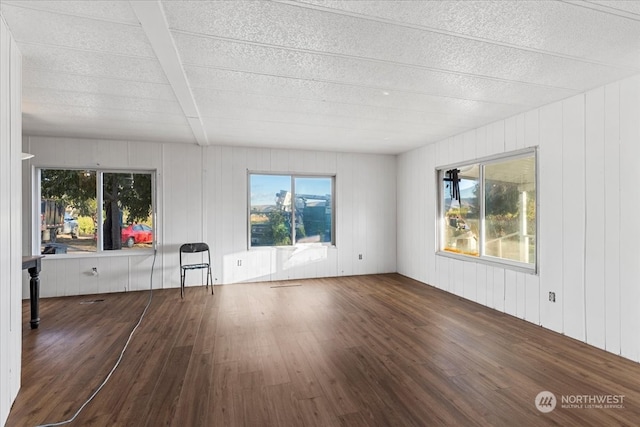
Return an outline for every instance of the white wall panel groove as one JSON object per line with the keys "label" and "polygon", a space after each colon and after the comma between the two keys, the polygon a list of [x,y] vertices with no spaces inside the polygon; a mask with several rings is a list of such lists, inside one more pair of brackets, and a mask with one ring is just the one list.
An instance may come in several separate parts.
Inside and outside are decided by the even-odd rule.
{"label": "white wall panel groove", "polygon": [[496,308],[495,297],[494,281],[495,267],[491,266],[486,266],[486,305],[491,308]]}
{"label": "white wall panel groove", "polygon": [[453,293],[459,296],[465,297],[465,284],[464,269],[465,263],[455,259],[450,262],[449,267],[449,274],[452,279],[453,277]]}
{"label": "white wall panel groove", "polygon": [[517,148],[517,135],[518,131],[517,126],[518,125],[516,116],[508,118],[504,121],[505,136],[504,141],[504,151],[506,152],[515,151]]}
{"label": "white wall panel groove", "polygon": [[541,295],[540,287],[539,276],[535,275],[525,275],[525,320],[535,324],[540,325],[540,293]]}
{"label": "white wall panel groove", "polygon": [[620,310],[621,287],[620,272],[620,239],[622,231],[622,221],[620,184],[620,83],[605,86],[604,112],[605,134],[604,164],[605,172],[605,186],[606,190],[604,202],[605,210],[605,283],[606,291],[604,299],[605,305],[605,342],[606,350],[616,354],[620,353],[620,338],[622,328]]}
{"label": "white wall panel groove", "polygon": [[487,299],[487,264],[478,263],[476,269],[476,278],[477,276],[476,285],[477,293],[475,301],[483,305],[488,306]]}
{"label": "white wall panel groove", "polygon": [[[563,258],[563,188],[562,184],[563,168],[562,122],[563,118],[562,103],[555,103],[540,109],[540,146],[538,155],[539,191],[539,249],[539,270],[541,291],[540,295],[541,325],[557,332],[563,332],[563,268],[565,264]],[[551,303],[548,298],[549,292],[554,292],[556,296],[556,303]]]}
{"label": "white wall panel groove", "polygon": [[605,212],[606,208],[606,192],[611,189],[606,189],[605,160],[605,88],[601,87],[586,94],[585,131],[586,136],[585,153],[585,204],[586,208],[585,217],[587,233],[585,237],[585,286],[586,342],[605,350],[605,304],[607,291],[605,278],[606,222]]}
{"label": "white wall panel groove", "polygon": [[515,316],[517,315],[517,299],[518,295],[517,278],[517,272],[510,270],[504,270],[504,280],[505,284],[504,289],[504,309],[505,313]]}
{"label": "white wall panel groove", "polygon": [[[563,333],[580,340],[585,340],[584,318],[585,314],[584,309],[585,296],[584,289],[585,217],[585,124],[584,120],[585,96],[581,95],[563,101],[563,128],[562,143],[563,151],[561,175],[562,185],[562,212],[563,254],[563,298],[560,302],[563,306]],[[545,191],[544,186],[540,191]]]}
{"label": "white wall panel groove", "polygon": [[530,275],[520,272],[516,272],[516,316],[522,319],[526,319],[526,299],[525,301],[526,293],[526,277]]}
{"label": "white wall panel groove", "polygon": [[459,268],[463,271],[463,293],[464,297],[473,301],[477,301],[478,297],[477,284],[478,279],[477,278],[477,263],[467,263],[462,264]]}
{"label": "white wall panel groove", "polygon": [[421,177],[419,181],[426,190],[426,198],[420,201],[419,205],[422,209],[415,213],[419,218],[419,222],[423,224],[426,229],[424,236],[424,240],[419,252],[414,254],[414,257],[420,257],[426,253],[427,262],[425,266],[427,272],[424,272],[427,283],[434,283],[436,280],[436,259],[434,250],[436,246],[437,226],[436,221],[430,221],[431,218],[435,218],[439,209],[437,203],[433,203],[437,196],[438,190],[435,184],[437,177],[435,173],[435,147],[432,144],[425,149],[424,155],[426,159],[421,164],[427,165],[422,170],[425,178]]}
{"label": "white wall panel groove", "polygon": [[[493,294],[494,308],[499,311],[506,312],[506,301],[507,295],[506,291],[505,270],[499,267],[495,267],[493,273]],[[510,283],[509,286],[513,286]]]}
{"label": "white wall panel groove", "polygon": [[640,335],[637,330],[640,325],[640,287],[637,282],[640,277],[639,247],[640,237],[640,227],[627,225],[627,221],[635,222],[636,215],[640,212],[640,193],[637,186],[640,181],[640,75],[635,78],[625,80],[620,83],[620,190],[621,197],[620,204],[621,219],[620,250],[620,281],[621,301],[620,305],[621,325],[621,355],[640,362]]}

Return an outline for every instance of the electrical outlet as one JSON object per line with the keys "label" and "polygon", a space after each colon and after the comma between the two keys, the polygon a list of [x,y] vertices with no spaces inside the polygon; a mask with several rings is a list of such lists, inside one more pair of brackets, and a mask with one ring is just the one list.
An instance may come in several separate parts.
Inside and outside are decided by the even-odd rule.
{"label": "electrical outlet", "polygon": [[363,255],[361,254],[359,254],[358,257],[359,260],[362,260],[363,259]]}
{"label": "electrical outlet", "polygon": [[240,266],[238,267],[242,266],[242,260],[237,260],[237,266]]}
{"label": "electrical outlet", "polygon": [[556,302],[556,297],[555,292],[549,292],[549,301],[552,302]]}

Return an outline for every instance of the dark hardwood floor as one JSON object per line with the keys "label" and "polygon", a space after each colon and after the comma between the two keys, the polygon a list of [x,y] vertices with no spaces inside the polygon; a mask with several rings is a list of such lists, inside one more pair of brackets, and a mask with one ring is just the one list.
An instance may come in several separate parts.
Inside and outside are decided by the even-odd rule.
{"label": "dark hardwood floor", "polygon": [[[381,275],[218,286],[213,297],[202,287],[188,288],[182,301],[179,289],[153,291],[152,302],[121,363],[106,386],[70,426],[381,426],[490,425],[519,426],[550,425],[640,425],[640,365],[395,274]],[[23,384],[6,426],[30,426],[61,421],[71,417],[110,371],[148,299],[148,292],[42,299],[40,329],[28,329],[28,300],[23,304]],[[622,408],[562,408],[561,396],[596,396],[624,395]],[[538,412],[534,402],[539,391],[552,391],[558,400],[556,409],[549,413]]]}

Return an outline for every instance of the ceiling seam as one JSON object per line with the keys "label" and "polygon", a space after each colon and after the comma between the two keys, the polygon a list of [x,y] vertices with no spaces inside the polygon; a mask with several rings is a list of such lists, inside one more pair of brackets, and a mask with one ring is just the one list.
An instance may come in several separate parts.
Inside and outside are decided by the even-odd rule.
{"label": "ceiling seam", "polygon": [[[419,110],[412,108],[406,108],[395,106],[358,103],[352,103],[341,101],[336,101],[332,100],[322,101],[312,98],[306,98],[268,94],[256,92],[244,91],[229,89],[224,89],[199,86],[193,86],[200,89],[229,93],[245,94],[267,98],[283,99],[297,101],[301,100],[319,103],[324,102],[340,105],[351,106],[360,106],[383,109],[384,110],[411,111],[411,112],[447,116],[461,115],[459,113],[445,113],[435,110]],[[474,100],[468,99],[459,99],[462,101],[517,107],[531,108],[529,105]],[[415,93],[418,95],[445,99],[448,97],[436,95],[426,95],[419,93]],[[475,117],[481,117],[465,111],[464,115],[471,115]]]}
{"label": "ceiling seam", "polygon": [[[120,111],[136,113],[162,115],[185,119],[183,114],[179,114],[155,111],[151,110],[134,110],[121,108],[98,107],[76,104],[42,102],[38,101],[36,105],[78,108],[90,108],[103,111]],[[390,108],[399,111],[412,111],[416,113],[432,114],[454,118],[462,114],[431,112],[428,112],[398,108]],[[167,123],[154,120],[131,120],[119,118],[108,118],[106,120],[127,122],[132,121],[144,123]],[[366,120],[375,120],[364,116],[350,115],[344,115],[320,114],[320,116],[337,117],[343,117]],[[388,121],[413,125],[427,123],[423,121],[409,121],[397,119],[387,119]],[[63,118],[68,116],[68,114],[60,113],[46,114],[47,117],[58,117]],[[336,102],[334,104],[353,106],[360,106],[378,108],[375,106],[360,104],[348,104]],[[282,97],[286,99],[310,101],[311,102],[318,102],[311,99],[306,99]],[[219,115],[214,116],[206,114],[202,114],[203,117],[214,118],[225,118]],[[168,123],[172,125],[189,125],[186,121],[179,123]],[[270,111],[285,113],[291,110],[275,110],[271,109]],[[28,99],[24,99],[27,104],[33,102]],[[312,113],[301,113],[309,115]],[[257,111],[260,109],[252,108]],[[479,119],[484,118],[476,116]],[[520,106],[526,108],[528,106]]]}
{"label": "ceiling seam", "polygon": [[[421,92],[394,89],[393,92],[398,92],[443,99],[452,99],[489,104],[528,108],[531,106],[524,104],[517,104],[467,98],[457,98],[450,96],[439,95]],[[158,98],[130,97],[123,95],[106,94],[95,92],[84,92],[62,89],[53,89],[45,87],[33,86],[25,86],[31,88],[68,93],[72,94],[76,93],[105,96],[113,98],[122,98],[143,99],[153,101],[161,101],[169,103],[178,103],[177,99],[169,100]],[[251,73],[255,74],[288,79],[317,82],[343,86],[356,87],[378,91],[380,88],[369,86],[325,80],[313,79],[306,79],[277,75],[272,75],[260,73]],[[202,89],[224,92],[243,93],[247,93],[268,98],[299,100],[303,100],[319,102],[311,98],[298,98],[253,92],[244,92],[235,90],[214,88],[203,86],[193,86]],[[333,104],[359,106],[366,106],[376,108],[392,109],[402,111],[411,111],[428,114],[439,114],[439,111],[427,111],[394,107],[384,107],[373,104],[359,104],[336,101],[326,101]],[[73,107],[81,107],[80,105],[74,104],[59,104],[43,102],[39,102],[39,104],[48,105],[65,105]],[[133,112],[140,111],[144,111],[161,114],[150,110],[124,110]],[[98,107],[102,110],[112,110],[117,111],[123,109],[118,109]],[[85,74],[73,74],[82,77],[88,76],[93,77]],[[131,80],[117,79],[118,81],[131,82]],[[451,116],[453,114],[446,113],[441,113],[442,115]],[[231,70],[241,73],[248,73],[243,71]],[[32,68],[30,69],[43,70],[40,68]],[[59,74],[71,74],[73,73],[56,73]],[[162,84],[164,86],[171,86],[168,84]],[[150,83],[153,84],[159,84],[161,83]]]}
{"label": "ceiling seam", "polygon": [[[230,68],[200,65],[189,63],[184,64],[192,67],[236,72],[241,73],[296,80],[328,83],[346,86],[366,88],[381,91],[389,91],[394,92],[420,94],[445,98],[468,100],[474,101],[474,99],[440,95],[433,95],[425,92],[411,91],[387,87],[368,86],[363,84],[359,84],[351,82],[345,82],[316,78],[306,78],[291,76],[280,74],[263,73],[252,71],[247,71]],[[566,95],[568,96],[583,92],[579,89],[548,86],[533,84],[528,84],[524,82],[505,80],[495,80],[502,83],[519,84],[536,88],[541,88],[567,91],[573,93]],[[481,101],[491,103],[493,101]],[[506,104],[499,103],[501,106]]]}
{"label": "ceiling seam", "polygon": [[[354,114],[330,114],[306,112],[298,112],[298,114],[308,117],[335,117],[345,119],[366,121],[369,122],[380,122],[374,118]],[[432,127],[435,121],[436,120],[426,121],[410,121],[398,119],[390,119],[386,118],[385,123],[393,123],[402,124],[426,131]],[[231,117],[227,117],[222,114],[218,114],[214,115],[210,114],[203,114],[203,117],[218,119],[233,120],[237,120],[237,118]],[[269,111],[283,114],[287,114],[291,112],[291,110],[269,110]],[[246,120],[270,122],[278,122],[280,121],[274,120],[246,119]],[[288,122],[289,123],[307,124],[309,121],[303,121],[297,120]],[[451,126],[462,129],[462,126]],[[256,111],[262,111],[262,109],[253,109]]]}
{"label": "ceiling seam", "polygon": [[[261,119],[253,118],[254,119],[231,117],[219,116],[214,117],[210,116],[204,116],[208,118],[221,119],[232,121],[248,121],[260,123],[277,124],[291,124],[315,128],[326,128],[326,125],[322,124],[315,124],[307,122],[274,120]],[[376,129],[370,127],[333,125],[331,129],[336,129],[351,130],[356,129],[375,130],[376,132],[387,133],[395,135],[402,134],[397,130],[391,129],[387,131]],[[464,132],[470,128],[461,126],[455,128],[461,129],[461,132]],[[406,134],[412,134],[409,130]]]}
{"label": "ceiling seam", "polygon": [[48,48],[52,48],[68,50],[82,52],[90,53],[102,55],[111,55],[119,57],[136,59],[147,60],[153,62],[157,62],[157,57],[153,56],[143,56],[121,53],[100,50],[92,49],[81,48],[56,44],[32,42],[30,41],[16,40],[16,42],[22,45],[28,45],[41,47]]}
{"label": "ceiling seam", "polygon": [[75,72],[70,72],[57,70],[53,70],[46,68],[34,66],[23,66],[23,70],[26,69],[40,71],[45,71],[48,73],[54,74],[69,75],[81,77],[96,78],[126,82],[139,83],[151,85],[159,85],[166,86],[171,88],[171,84],[167,81],[163,82],[159,82],[144,80],[135,80],[105,75],[95,74],[83,74]]}
{"label": "ceiling seam", "polygon": [[[308,3],[302,3],[292,0],[268,0],[274,3],[284,4],[295,7],[312,10],[316,10],[343,16],[347,16],[363,20],[386,24],[443,35],[499,46],[566,59],[608,67],[615,68],[628,69],[628,66],[613,65],[609,63],[577,57],[557,52],[548,51],[531,47],[504,42],[496,40],[449,31],[421,25],[402,22],[363,14],[325,7]],[[593,10],[598,11],[597,9],[591,8],[587,8]],[[634,66],[632,70],[638,70]]]}
{"label": "ceiling seam", "polygon": [[36,89],[52,92],[61,92],[71,94],[81,93],[83,94],[95,96],[101,96],[106,98],[121,99],[129,99],[138,100],[155,101],[160,103],[179,104],[177,99],[170,100],[159,98],[148,98],[141,96],[121,95],[110,93],[95,92],[89,91],[84,91],[65,89],[60,89],[48,87],[34,86],[24,86],[25,88]]}
{"label": "ceiling seam", "polygon": [[[168,138],[164,138],[160,140],[156,137],[149,137],[147,133],[133,134],[127,130],[112,129],[112,127],[104,129],[110,131],[110,136],[103,136],[99,137],[91,136],[93,128],[76,128],[72,131],[67,133],[63,136],[54,136],[47,130],[43,130],[39,128],[32,129],[25,133],[25,135],[52,138],[56,138],[60,137],[65,138],[84,139],[88,139],[100,141],[104,140],[109,141],[116,141],[120,142],[127,141],[135,141],[155,143],[159,142],[163,143],[192,144],[192,141],[185,141],[177,134]],[[165,135],[170,132],[164,132]],[[171,132],[175,131],[172,128]]]}
{"label": "ceiling seam", "polygon": [[[217,36],[180,30],[172,30],[172,32],[183,34],[193,37],[221,40],[239,44],[251,45],[294,52],[306,53],[315,55],[355,60],[380,64],[386,64],[401,67],[435,72],[445,74],[449,74],[464,77],[469,77],[500,82],[511,82],[534,87],[540,87],[557,89],[576,90],[575,89],[529,82],[525,82],[498,77],[433,67],[417,64],[412,64],[396,61],[329,52],[318,51],[309,49],[297,48],[243,40]],[[640,68],[624,68],[612,66],[605,66],[606,68],[623,70],[633,74],[640,72]],[[196,66],[206,68],[214,68],[235,70],[231,68],[202,65],[189,62],[185,62],[184,65]]]}
{"label": "ceiling seam", "polygon": [[[165,135],[170,132],[181,133],[189,129],[188,123],[180,124],[170,124],[154,122],[148,122],[138,121],[132,122],[124,120],[110,119],[106,119],[105,122],[113,124],[129,124],[133,123],[147,125],[152,125],[156,126],[160,124],[167,125],[168,129],[164,131]],[[97,130],[109,131],[111,134],[119,132],[117,130],[113,130],[113,126],[96,127],[89,122],[81,120],[76,117],[73,125],[77,127],[73,130],[77,133],[90,132]],[[91,139],[118,139],[120,138],[108,137],[94,138]],[[125,134],[130,133],[130,130],[123,130],[120,134]],[[146,140],[152,140],[154,139],[143,136],[139,136],[136,138],[146,138]],[[51,136],[51,134],[43,131],[42,135],[47,136]],[[32,130],[29,134],[33,134]],[[51,117],[50,115],[45,117]]]}
{"label": "ceiling seam", "polygon": [[[189,125],[186,119],[181,123],[168,123],[167,121],[153,120],[144,120],[136,118],[131,120],[119,118],[115,118],[107,117],[105,120],[111,121],[139,123],[160,124],[165,124],[171,126],[187,126]],[[168,113],[156,112],[145,110],[134,110],[120,109],[97,107],[96,110],[105,111],[118,111],[140,113],[150,113],[160,115],[184,118],[184,115],[179,115]],[[55,106],[59,107],[61,106],[75,108],[85,108],[87,106],[63,104],[58,104],[38,102],[37,105],[50,106]],[[53,117],[62,118],[66,118],[71,117],[67,114],[57,112],[52,114],[46,113],[41,113],[41,117],[45,116],[49,118]],[[86,117],[75,115],[73,120],[83,120],[85,119],[89,120],[93,117]],[[31,112],[24,111],[27,116]],[[31,101],[25,100],[26,104]]]}
{"label": "ceiling seam", "polygon": [[[332,104],[351,106],[361,106],[381,109],[386,110],[409,111],[417,113],[431,114],[445,116],[457,116],[461,114],[457,113],[443,113],[439,111],[433,111],[421,110],[391,106],[383,106],[374,104],[354,103],[330,100],[322,101]],[[263,93],[242,91],[230,89],[224,89],[201,86],[193,86],[200,89],[215,91],[226,93],[232,93],[253,95],[266,98],[272,98],[298,101],[321,102],[313,98],[304,98]],[[63,92],[73,94],[84,94],[101,96],[105,96],[113,98],[123,98],[140,99],[152,101],[161,101],[169,103],[178,103],[177,99],[171,100],[162,99],[160,98],[130,97],[123,95],[115,95],[107,93],[77,91],[62,89],[53,89],[45,87],[35,86],[24,86],[27,88],[42,89],[49,91]],[[459,99],[464,101],[507,106],[529,108],[529,105],[468,99]],[[160,113],[149,110],[123,110],[138,112],[140,111],[161,114],[167,114],[175,116],[184,117],[184,114]],[[81,107],[80,105],[74,104],[61,104],[42,102],[38,102],[38,104],[47,105],[64,105],[72,107]],[[413,93],[419,95],[445,99],[450,97],[438,95],[426,95],[422,93]],[[120,108],[96,107],[102,110],[124,111]],[[406,90],[405,93],[411,93]],[[25,101],[30,102],[27,98]],[[463,114],[468,115],[468,113]]]}
{"label": "ceiling seam", "polygon": [[[104,120],[110,122],[142,123],[145,124],[165,124],[169,126],[176,127],[184,127],[189,125],[186,120],[181,123],[168,123],[165,121],[159,121],[139,120],[137,119],[131,120],[119,118],[106,117]],[[62,114],[58,113],[49,114],[45,113],[38,116],[39,117],[55,118],[64,119],[71,119],[80,122],[87,121],[87,122],[91,120],[91,117],[74,116],[70,116],[66,114]],[[107,109],[110,111],[132,111],[130,110],[121,110]],[[25,115],[27,115],[26,119],[29,120],[29,112],[24,111]],[[43,105],[59,105],[57,104],[47,104],[43,103]],[[107,129],[110,126],[106,126]]]}
{"label": "ceiling seam", "polygon": [[68,12],[55,11],[30,6],[33,4],[39,4],[39,1],[32,1],[29,5],[23,4],[16,4],[11,2],[3,1],[2,4],[12,7],[45,13],[57,15],[61,15],[74,18],[78,18],[92,20],[113,24],[123,25],[135,28],[141,28],[139,23],[126,22],[115,20],[102,18],[94,16],[80,14],[76,14]]}
{"label": "ceiling seam", "polygon": [[565,0],[557,0],[564,3],[583,8],[626,19],[638,22],[640,22],[640,15],[633,12],[611,6],[608,5],[595,3],[588,0],[577,1]]}

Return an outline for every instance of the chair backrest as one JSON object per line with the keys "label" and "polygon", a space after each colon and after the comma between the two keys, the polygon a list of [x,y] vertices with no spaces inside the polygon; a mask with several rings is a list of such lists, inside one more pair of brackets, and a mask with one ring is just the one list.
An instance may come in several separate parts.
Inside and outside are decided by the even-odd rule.
{"label": "chair backrest", "polygon": [[[180,246],[180,265],[183,266],[183,254],[192,253],[207,252],[207,256],[210,265],[210,254],[209,247],[206,243],[200,242],[195,243],[187,243]],[[189,258],[188,254],[185,260]]]}
{"label": "chair backrest", "polygon": [[209,246],[205,243],[199,242],[195,243],[188,243],[181,245],[180,250],[181,253],[193,253],[207,251],[209,250]]}

